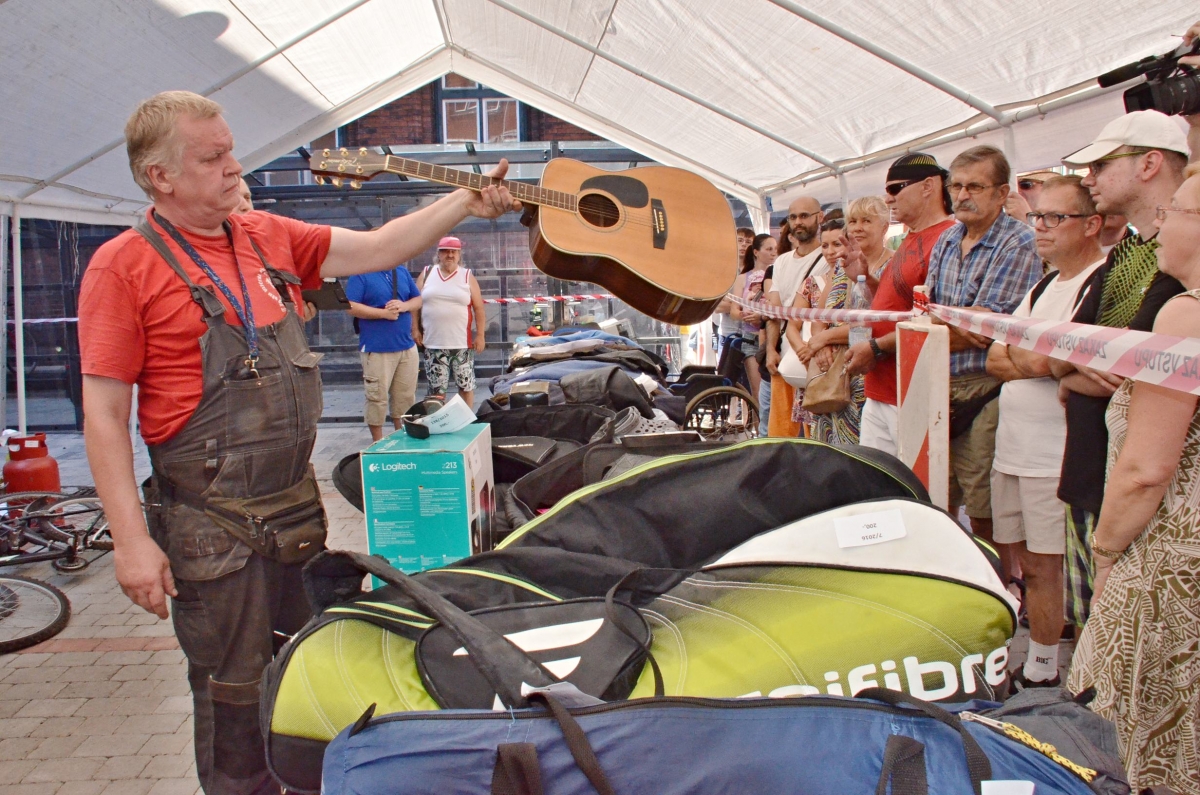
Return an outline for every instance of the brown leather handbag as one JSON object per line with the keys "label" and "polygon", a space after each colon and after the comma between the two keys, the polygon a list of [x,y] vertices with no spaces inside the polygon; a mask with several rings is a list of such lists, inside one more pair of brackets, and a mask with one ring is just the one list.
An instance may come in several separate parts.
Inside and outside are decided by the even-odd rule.
{"label": "brown leather handbag", "polygon": [[850,377],[846,370],[848,354],[848,346],[837,346],[833,362],[828,371],[822,373],[813,358],[809,363],[809,374],[802,404],[804,409],[814,414],[829,414],[838,412],[848,407],[852,399]]}

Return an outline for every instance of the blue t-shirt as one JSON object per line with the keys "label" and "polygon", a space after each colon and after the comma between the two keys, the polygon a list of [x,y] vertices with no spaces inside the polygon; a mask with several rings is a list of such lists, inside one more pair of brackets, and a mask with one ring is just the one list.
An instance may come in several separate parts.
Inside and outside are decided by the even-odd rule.
{"label": "blue t-shirt", "polygon": [[[397,277],[396,288],[396,297],[403,302],[421,295],[410,273],[405,268],[401,267],[393,271],[354,275],[349,280],[345,290],[348,300],[376,308],[383,308],[393,297],[393,279]],[[410,312],[403,312],[394,320],[359,319],[360,348],[361,352],[391,352],[407,350],[414,347],[415,343],[412,337],[412,316]]]}

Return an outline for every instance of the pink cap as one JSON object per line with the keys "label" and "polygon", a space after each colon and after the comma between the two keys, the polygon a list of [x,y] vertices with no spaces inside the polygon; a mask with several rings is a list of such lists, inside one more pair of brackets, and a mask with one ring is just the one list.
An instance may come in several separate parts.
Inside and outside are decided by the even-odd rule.
{"label": "pink cap", "polygon": [[440,250],[445,249],[462,250],[462,243],[459,238],[451,236],[446,236],[440,240],[437,247]]}

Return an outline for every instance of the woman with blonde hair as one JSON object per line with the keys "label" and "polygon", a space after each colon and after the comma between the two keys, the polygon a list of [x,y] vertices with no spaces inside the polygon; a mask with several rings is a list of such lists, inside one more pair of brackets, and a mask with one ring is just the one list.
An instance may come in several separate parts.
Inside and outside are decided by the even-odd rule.
{"label": "woman with blonde hair", "polygon": [[[832,270],[822,292],[811,304],[798,298],[795,306],[812,305],[832,309],[848,308],[851,290],[858,274],[866,275],[868,285],[872,287],[878,283],[879,274],[885,269],[892,253],[884,244],[890,221],[890,211],[881,196],[868,196],[852,200],[847,209],[845,226],[839,241],[843,252],[836,262],[831,260]],[[851,378],[851,403],[844,409],[836,413],[813,415],[802,408],[803,394],[799,394],[793,408],[793,417],[807,425],[807,437],[837,445],[858,444],[861,409],[865,401],[862,375]],[[812,322],[812,333],[802,349],[796,348],[799,357],[804,363],[814,358],[821,372],[828,371],[839,348],[848,344],[849,326],[845,324]],[[839,237],[823,227],[823,244],[826,233],[832,238]]]}

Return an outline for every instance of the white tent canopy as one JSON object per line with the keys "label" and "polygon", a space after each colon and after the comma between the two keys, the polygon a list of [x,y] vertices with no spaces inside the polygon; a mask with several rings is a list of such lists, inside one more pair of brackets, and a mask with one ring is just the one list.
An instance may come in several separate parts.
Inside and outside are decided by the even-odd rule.
{"label": "white tent canopy", "polygon": [[1121,108],[1120,93],[1098,91],[1094,76],[1139,57],[1169,50],[1198,14],[1195,2],[1116,0],[1008,0],[798,3],[787,0],[107,0],[0,0],[0,60],[3,144],[0,148],[0,212],[63,220],[127,223],[147,201],[129,175],[122,139],[122,125],[138,101],[161,90],[183,88],[206,94],[224,105],[245,169],[253,169],[450,71],[462,74],[666,164],[694,170],[758,210],[805,190],[826,199],[879,192],[887,162],[909,148],[923,147],[945,160],[976,141],[993,142],[1008,152],[1018,170],[1048,165],[1089,140]]}

